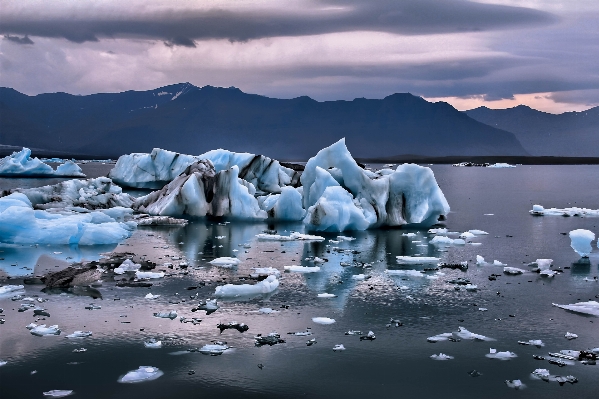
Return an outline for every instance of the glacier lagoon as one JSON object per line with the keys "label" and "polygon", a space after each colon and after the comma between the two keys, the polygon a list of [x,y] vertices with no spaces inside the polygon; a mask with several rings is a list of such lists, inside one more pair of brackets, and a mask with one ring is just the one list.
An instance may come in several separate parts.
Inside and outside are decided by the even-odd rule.
{"label": "glacier lagoon", "polygon": [[[24,285],[23,296],[48,300],[38,304],[52,315],[36,323],[59,326],[63,334],[41,338],[31,335],[25,326],[34,321],[33,310],[16,311],[24,300],[12,301],[15,292],[0,297],[5,323],[0,326],[0,360],[8,363],[0,367],[3,396],[14,398],[37,397],[50,390],[70,390],[85,398],[151,397],[308,397],[405,395],[409,397],[471,397],[502,398],[515,393],[504,381],[521,379],[529,397],[592,397],[598,388],[599,367],[576,362],[562,367],[548,363],[548,352],[597,348],[599,344],[599,319],[562,310],[551,305],[598,300],[599,251],[595,241],[589,258],[581,259],[570,247],[569,230],[584,229],[599,233],[599,218],[533,216],[528,213],[535,204],[558,208],[575,207],[599,209],[598,166],[520,166],[508,169],[456,168],[446,165],[432,165],[433,172],[452,209],[442,226],[457,234],[476,228],[490,233],[467,239],[465,245],[440,247],[429,244],[434,236],[426,230],[382,229],[341,233],[354,241],[339,239],[337,234],[318,232],[326,241],[263,241],[255,236],[269,229],[283,235],[304,230],[302,223],[226,222],[217,219],[192,221],[185,227],[139,227],[127,241],[104,248],[38,247],[0,248],[2,272],[16,277],[1,284],[20,284],[22,274],[64,268],[70,261],[91,260],[106,252],[126,253],[158,263],[168,276],[152,281],[152,287],[118,287],[112,278],[95,288],[102,300],[75,292],[43,293],[41,285]],[[213,298],[217,285],[258,283],[248,278],[257,268],[273,267],[281,271],[278,290],[253,298],[222,299],[216,312],[194,311],[200,301]],[[398,264],[396,256],[436,257],[447,263],[469,262],[467,271],[447,268],[424,273],[429,279],[412,272],[394,276],[385,270],[423,270],[434,265]],[[496,341],[427,342],[428,337],[455,331],[461,326]],[[119,384],[119,378],[145,364],[165,373],[153,380],[134,384]],[[528,262],[551,257],[554,267],[563,271],[550,279],[531,272]],[[548,382],[530,377],[535,369],[546,369],[553,375],[576,376],[578,384]],[[528,271],[518,276],[503,275],[503,266],[476,266],[476,255]],[[231,347],[218,356],[207,356],[192,350],[219,339]],[[254,335],[278,332],[285,343],[255,347]],[[490,348],[517,353],[518,357],[502,362],[485,357]],[[212,266],[210,260],[233,256],[242,262],[232,269]],[[317,273],[284,273],[284,265],[320,266]],[[216,324],[234,321],[249,325],[247,332],[228,329],[221,334]],[[447,283],[461,278],[469,280],[478,290],[455,290],[459,285]],[[92,331],[94,335],[74,341],[63,337],[78,330]],[[47,185],[47,179],[20,179],[19,187]],[[345,333],[351,330],[373,331],[377,339],[369,340]],[[147,349],[143,343],[152,338],[163,341],[160,349]],[[153,313],[177,311],[177,319],[153,318]],[[312,322],[315,317],[335,318],[335,323],[323,325]],[[14,179],[0,179],[0,189],[13,188]],[[539,339],[546,345],[542,348],[517,342]],[[442,353],[454,358],[446,361],[434,361],[429,356]],[[94,174],[82,167],[88,178],[106,174],[111,166]],[[202,319],[196,323],[181,321],[179,317]],[[347,350],[335,352],[332,347],[341,343]],[[565,339],[566,332],[576,333],[578,339]],[[102,307],[94,310],[84,309],[92,303]],[[308,330],[312,335],[287,335]],[[147,300],[148,292],[161,297]],[[534,360],[533,355],[542,355],[546,360]],[[335,296],[318,298],[324,292]],[[83,347],[88,351],[72,352]]]}

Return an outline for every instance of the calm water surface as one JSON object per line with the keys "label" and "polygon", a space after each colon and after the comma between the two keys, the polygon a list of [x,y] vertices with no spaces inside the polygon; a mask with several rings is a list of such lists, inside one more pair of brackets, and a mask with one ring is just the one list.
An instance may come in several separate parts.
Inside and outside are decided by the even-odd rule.
{"label": "calm water surface", "polygon": [[[9,362],[0,368],[0,398],[35,398],[52,389],[72,389],[78,397],[91,398],[308,397],[500,398],[525,395],[534,398],[592,398],[599,388],[599,366],[570,365],[562,368],[531,357],[565,349],[599,348],[599,319],[566,312],[550,304],[594,300],[599,296],[599,283],[584,280],[599,275],[599,251],[595,246],[588,262],[582,262],[571,248],[567,232],[581,227],[599,233],[599,218],[532,217],[528,213],[534,203],[550,207],[576,206],[599,209],[599,166],[520,166],[514,169],[457,168],[443,165],[431,167],[453,210],[444,225],[451,231],[484,230],[490,234],[470,240],[476,243],[440,251],[427,243],[433,236],[414,229],[415,237],[405,236],[406,230],[394,229],[347,233],[357,240],[343,243],[257,242],[254,236],[266,229],[304,231],[300,224],[232,223],[199,220],[179,228],[139,228],[131,239],[114,248],[40,248],[4,246],[0,266],[4,273],[16,276],[64,267],[70,261],[97,258],[102,251],[129,252],[156,261],[160,265],[178,256],[190,263],[189,269],[165,269],[170,275],[148,288],[118,288],[109,277],[98,290],[103,299],[71,294],[53,295],[40,292],[41,286],[26,285],[26,294],[49,299],[43,305],[52,315],[41,323],[60,325],[62,335],[42,338],[32,336],[24,327],[34,320],[31,311],[16,312],[21,302],[0,297],[6,323],[0,326],[0,359]],[[204,299],[212,297],[216,286],[226,283],[255,283],[242,280],[257,266],[313,265],[311,255],[328,260],[317,274],[282,273],[279,290],[268,297],[234,302],[220,302],[221,309],[210,315],[190,310],[198,302],[191,295]],[[438,279],[386,275],[385,270],[423,267],[397,265],[395,255],[439,256],[445,261],[469,261],[468,272],[444,269]],[[502,266],[475,266],[476,255],[526,269],[526,264],[538,258],[550,258],[565,272],[550,280],[533,273],[487,280],[492,273],[502,274]],[[427,343],[428,336],[457,330],[458,325],[497,340],[489,343],[472,341]],[[143,365],[158,367],[165,375],[153,381],[136,384],[118,384],[118,377]],[[579,384],[561,386],[529,378],[530,371],[546,367],[552,374],[577,376]],[[233,349],[214,357],[186,351],[217,340],[226,341]],[[176,310],[179,316],[202,318],[200,326],[151,317],[154,311]],[[287,343],[255,348],[253,335],[278,331]],[[218,256],[236,256],[243,261],[235,270],[212,267],[206,262]],[[477,292],[456,291],[448,279],[466,277],[479,286]],[[231,329],[219,334],[216,324],[231,321],[245,322],[251,328],[243,334]],[[489,348],[517,353],[518,357],[508,361],[486,359]],[[359,341],[359,337],[343,335],[350,329],[375,332],[376,341]],[[528,387],[520,393],[505,386],[505,379],[520,379]],[[76,330],[92,330],[94,336],[76,341],[64,337]],[[143,342],[151,337],[163,340],[162,349],[145,349]],[[20,179],[19,186],[34,186],[55,182],[38,179]],[[518,340],[542,339],[544,348],[517,345]],[[312,322],[312,317],[333,317],[337,323],[323,326]],[[440,352],[456,357],[452,361],[434,361],[429,357]],[[308,328],[314,333],[308,338],[286,334]],[[0,179],[0,189],[14,188],[15,180]],[[387,327],[390,318],[401,319],[403,327]],[[365,281],[354,280],[351,276],[363,273],[373,277]],[[262,314],[255,311],[268,306],[279,313]],[[568,330],[580,337],[570,342],[563,337]],[[335,344],[344,344],[346,352],[332,352]],[[331,299],[316,298],[322,292],[338,295]],[[152,301],[143,298],[148,292],[162,296]],[[92,302],[103,307],[99,310],[84,310]],[[475,379],[467,373],[474,369],[483,374]],[[86,353],[72,353],[74,348],[87,347]],[[316,345],[305,346],[310,337],[316,339]],[[107,173],[101,169],[87,175]]]}

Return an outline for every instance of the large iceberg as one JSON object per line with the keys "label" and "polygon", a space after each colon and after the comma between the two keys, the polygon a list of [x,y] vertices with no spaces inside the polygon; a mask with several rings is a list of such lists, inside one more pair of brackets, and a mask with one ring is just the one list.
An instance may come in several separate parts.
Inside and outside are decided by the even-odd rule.
{"label": "large iceberg", "polygon": [[[351,156],[345,144],[345,138],[322,150],[309,160],[301,177],[304,192],[303,203],[308,212],[303,222],[318,230],[332,230],[345,224],[344,229],[353,229],[362,230],[369,227],[388,226],[398,226],[408,224],[432,225],[449,212],[449,206],[430,169],[413,164],[400,165],[393,173],[377,174],[363,170]],[[347,202],[347,197],[343,197],[337,187],[327,185],[320,199],[311,194],[313,185],[323,185],[322,170],[330,173],[344,190],[351,195],[351,205]],[[323,201],[335,202],[335,206],[344,206],[343,212],[338,212],[339,220],[335,224],[323,212],[331,208],[322,206]],[[356,215],[356,210],[362,214],[361,218]]]}
{"label": "large iceberg", "polygon": [[280,165],[278,161],[264,156],[246,153],[236,153],[221,149],[213,150],[201,155],[196,156],[181,154],[156,148],[150,154],[144,153],[135,153],[121,156],[108,176],[119,184],[125,186],[141,188],[158,189],[172,181],[193,163],[202,160],[210,160],[216,172],[229,169],[235,165],[239,170],[239,177],[253,184],[256,189],[266,193],[279,193],[284,186],[297,184],[299,177],[298,172]]}
{"label": "large iceberg", "polygon": [[121,188],[113,183],[111,179],[104,177],[82,180],[74,179],[58,183],[58,184],[26,189],[19,188],[9,191],[12,193],[22,193],[27,197],[35,209],[44,209],[74,207],[79,207],[87,209],[104,209],[116,207],[130,207],[133,203],[133,197],[123,192]]}
{"label": "large iceberg", "polygon": [[588,257],[592,250],[591,243],[595,238],[595,234],[589,230],[581,229],[577,229],[569,232],[569,236],[571,239],[571,246],[577,254],[583,257]]}
{"label": "large iceberg", "polygon": [[0,159],[0,176],[56,176],[79,177],[85,177],[78,165],[71,161],[67,161],[58,167],[56,171],[50,166],[46,164],[37,158],[31,158],[31,150],[24,147],[21,151],[15,152],[11,155]]}
{"label": "large iceberg", "polygon": [[92,245],[117,243],[130,236],[137,225],[133,222],[118,222],[123,216],[131,213],[131,209],[117,208],[95,211],[70,211],[64,210],[52,212],[41,210],[34,210],[32,204],[25,194],[19,193],[14,193],[0,199],[0,242],[12,244],[65,244]]}

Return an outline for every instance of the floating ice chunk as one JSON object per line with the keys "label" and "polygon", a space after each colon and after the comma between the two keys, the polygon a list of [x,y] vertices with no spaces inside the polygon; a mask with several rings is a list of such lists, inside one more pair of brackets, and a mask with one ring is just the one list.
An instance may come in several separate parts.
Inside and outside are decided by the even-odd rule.
{"label": "floating ice chunk", "polygon": [[571,246],[578,255],[582,257],[588,257],[592,250],[591,243],[595,238],[595,234],[589,230],[581,229],[569,231],[569,235],[571,239]]}
{"label": "floating ice chunk", "polygon": [[273,275],[278,277],[281,274],[279,270],[273,267],[259,267],[255,268],[251,268],[253,269],[255,274],[262,275]]}
{"label": "floating ice chunk", "polygon": [[3,366],[5,366],[7,363],[7,361],[4,361],[0,360],[0,367]]}
{"label": "floating ice chunk", "polygon": [[32,323],[26,327],[30,330],[30,334],[41,337],[51,335],[60,335],[61,331],[58,327],[57,325],[52,325],[48,327],[47,328],[45,324],[40,325],[36,325]]}
{"label": "floating ice chunk", "polygon": [[318,257],[314,257],[313,262],[316,263],[323,263],[327,262],[325,260]]}
{"label": "floating ice chunk", "polygon": [[137,271],[141,268],[141,264],[137,264],[133,263],[130,259],[126,259],[121,265],[113,270],[114,272],[115,273],[120,275],[125,273],[126,272],[133,272]]}
{"label": "floating ice chunk", "polygon": [[316,203],[308,208],[307,213],[304,219],[304,223],[312,229],[320,231],[366,230],[372,224],[377,220],[371,219],[367,219],[362,210],[354,201],[352,195],[343,188],[339,186],[332,186],[326,188]]}
{"label": "floating ice chunk", "polygon": [[474,235],[488,235],[489,233],[482,230],[472,229],[468,231],[468,232]]}
{"label": "floating ice chunk", "polygon": [[573,333],[567,332],[564,336],[566,339],[571,340],[578,338],[578,335]]}
{"label": "floating ice chunk", "polygon": [[302,266],[293,265],[289,266],[284,266],[284,270],[289,272],[310,273],[318,272],[322,269],[318,266],[312,266],[314,267],[306,266]]}
{"label": "floating ice chunk", "polygon": [[373,331],[369,331],[366,335],[362,336],[360,336],[360,341],[367,340],[372,341],[376,339],[376,337]]}
{"label": "floating ice chunk", "polygon": [[366,275],[364,274],[360,274],[356,275],[352,275],[352,279],[357,280],[364,280],[366,279]]}
{"label": "floating ice chunk", "polygon": [[496,163],[486,166],[489,168],[515,168],[516,166],[506,163]]}
{"label": "floating ice chunk", "polygon": [[166,275],[165,274],[164,272],[143,272],[138,270],[135,274],[137,279],[153,279],[162,278]]}
{"label": "floating ice chunk", "polygon": [[334,294],[325,293],[322,293],[317,295],[318,298],[333,298],[338,296]]}
{"label": "floating ice chunk", "polygon": [[434,354],[429,357],[434,360],[439,360],[441,361],[454,359],[454,357],[441,353],[437,354]]}
{"label": "floating ice chunk", "polygon": [[529,340],[527,341],[518,341],[518,344],[523,345],[530,345],[535,346],[539,348],[545,346],[542,340]]}
{"label": "floating ice chunk", "polygon": [[24,290],[24,285],[6,285],[0,287],[0,295],[3,295],[11,293],[18,291]]}
{"label": "floating ice chunk", "polygon": [[438,246],[459,245],[465,245],[465,241],[464,240],[460,238],[456,239],[452,239],[446,236],[436,236],[429,242],[432,244]]}
{"label": "floating ice chunk", "polygon": [[486,265],[488,264],[482,256],[478,255],[477,254],[476,259],[477,265],[481,266]]}
{"label": "floating ice chunk", "polygon": [[412,232],[408,233],[403,233],[402,236],[412,237],[416,237],[417,235],[415,233],[411,233]]}
{"label": "floating ice chunk", "polygon": [[385,273],[389,275],[396,275],[413,277],[417,277],[431,279],[436,279],[440,276],[444,274],[443,273],[437,272],[431,275],[426,273],[422,271],[410,269],[411,270],[385,270]]}
{"label": "floating ice chunk", "polygon": [[242,262],[237,258],[229,257],[220,257],[208,262],[211,264],[216,266],[225,267],[232,267],[236,266]]}
{"label": "floating ice chunk", "polygon": [[274,310],[271,308],[259,308],[257,312],[264,314],[270,314],[279,313],[279,311],[275,310]]}
{"label": "floating ice chunk", "polygon": [[59,398],[68,396],[74,393],[74,391],[72,390],[51,390],[49,391],[43,392],[43,395],[47,397]]}
{"label": "floating ice chunk", "polygon": [[565,376],[551,375],[547,369],[535,369],[531,374],[532,379],[540,379],[544,381],[551,382],[558,382],[561,386],[567,382],[573,384],[578,382],[577,378],[571,375]]}
{"label": "floating ice chunk", "polygon": [[473,333],[463,327],[459,327],[457,332],[452,332],[452,336],[455,338],[469,340],[491,341],[495,341],[493,340],[495,339],[487,337],[483,335]]}
{"label": "floating ice chunk", "polygon": [[429,235],[430,234],[448,234],[448,229],[446,228],[432,228],[428,230]]}
{"label": "floating ice chunk", "polygon": [[312,318],[312,320],[313,322],[318,324],[327,325],[335,323],[335,319],[333,319],[325,317],[316,317]]}
{"label": "floating ice chunk", "polygon": [[595,301],[588,301],[586,302],[581,302],[573,304],[566,305],[562,305],[554,303],[552,305],[563,309],[568,310],[573,312],[585,314],[592,315],[599,317],[599,302]]}
{"label": "floating ice chunk", "polygon": [[477,285],[471,284],[467,284],[463,286],[464,289],[468,291],[477,291],[478,288]]}
{"label": "floating ice chunk", "polygon": [[258,295],[271,293],[277,289],[279,285],[279,282],[276,277],[272,275],[254,285],[245,284],[237,285],[227,284],[223,286],[216,287],[215,297],[220,298],[233,298],[237,297]]}
{"label": "floating ice chunk", "polygon": [[177,312],[173,310],[169,311],[157,312],[153,313],[153,316],[157,318],[168,318],[172,320],[175,320],[173,319],[177,318]]}
{"label": "floating ice chunk", "polygon": [[494,260],[493,262],[493,266],[505,266],[507,265],[497,260]]}
{"label": "floating ice chunk", "polygon": [[144,341],[144,344],[145,348],[150,348],[154,349],[161,348],[162,346],[162,341],[158,340],[151,338],[153,339],[147,340],[149,341]]}
{"label": "floating ice chunk", "polygon": [[159,298],[162,295],[154,295],[150,293],[149,293],[144,297],[147,299],[151,299],[151,300]]}
{"label": "floating ice chunk", "polygon": [[526,385],[521,382],[521,380],[517,379],[519,380],[505,380],[505,384],[510,388],[518,390],[526,388]]}
{"label": "floating ice chunk", "polygon": [[281,335],[275,332],[272,332],[265,336],[260,334],[254,337],[255,342],[255,346],[260,346],[267,345],[272,346],[276,344],[283,343],[287,342],[279,337]]}
{"label": "floating ice chunk", "polygon": [[284,236],[273,234],[259,234],[255,236],[260,240],[273,241],[292,241],[296,240],[305,241],[323,241],[326,239],[321,236],[302,234],[297,232],[293,232],[288,236]]}
{"label": "floating ice chunk", "polygon": [[536,264],[537,267],[539,267],[539,269],[544,270],[550,268],[553,262],[553,259],[537,259],[533,264],[529,264],[532,266]]}
{"label": "floating ice chunk", "polygon": [[343,344],[338,344],[333,347],[333,351],[337,352],[338,351],[342,351],[346,350],[346,349]]}
{"label": "floating ice chunk", "polygon": [[423,264],[438,263],[440,260],[440,258],[434,257],[429,257],[409,256],[396,256],[397,262],[397,263],[402,264]]}
{"label": "floating ice chunk", "polygon": [[513,267],[509,267],[505,266],[503,270],[505,274],[510,275],[517,275],[522,274],[527,271],[525,270]]}
{"label": "floating ice chunk", "polygon": [[93,335],[91,331],[75,331],[75,332],[66,336],[66,338],[75,339],[79,339],[86,338]]}
{"label": "floating ice chunk", "polygon": [[118,379],[118,382],[123,383],[135,383],[154,380],[160,377],[164,374],[162,371],[155,367],[149,366],[141,366],[136,370],[130,371],[126,374]]}
{"label": "floating ice chunk", "polygon": [[341,236],[337,236],[338,241],[339,240],[346,241],[353,241],[357,239],[355,237]]}
{"label": "floating ice chunk", "polygon": [[223,354],[226,350],[230,349],[230,347],[225,343],[215,343],[213,344],[207,344],[200,348],[199,352],[205,355],[216,356]]}
{"label": "floating ice chunk", "polygon": [[509,360],[516,357],[518,356],[514,353],[509,351],[505,351],[499,352],[495,349],[491,348],[489,353],[485,355],[488,358],[502,360]]}
{"label": "floating ice chunk", "polygon": [[453,334],[451,333],[444,333],[429,337],[427,339],[428,342],[433,343],[444,341],[446,341],[453,337]]}
{"label": "floating ice chunk", "polygon": [[559,272],[553,270],[545,269],[540,272],[540,275],[544,277],[554,277]]}
{"label": "floating ice chunk", "polygon": [[576,216],[583,217],[599,217],[599,210],[584,208],[573,207],[567,208],[554,208],[546,209],[540,205],[534,205],[532,210],[529,213],[536,216],[565,216],[572,217]]}
{"label": "floating ice chunk", "polygon": [[193,313],[194,312],[198,310],[203,310],[207,313],[205,314],[208,315],[214,312],[219,309],[219,307],[216,299],[212,300],[207,300],[200,303],[197,307],[192,309]]}
{"label": "floating ice chunk", "polygon": [[0,159],[0,175],[5,176],[51,176],[55,175],[62,176],[76,176],[78,177],[85,176],[77,165],[70,161],[68,165],[62,168],[59,167],[60,173],[58,173],[52,169],[52,167],[46,164],[37,158],[31,158],[31,149],[24,147],[21,151],[12,153],[12,155]]}
{"label": "floating ice chunk", "polygon": [[474,238],[475,236],[476,235],[470,232],[464,232],[459,235],[459,238],[464,239]]}

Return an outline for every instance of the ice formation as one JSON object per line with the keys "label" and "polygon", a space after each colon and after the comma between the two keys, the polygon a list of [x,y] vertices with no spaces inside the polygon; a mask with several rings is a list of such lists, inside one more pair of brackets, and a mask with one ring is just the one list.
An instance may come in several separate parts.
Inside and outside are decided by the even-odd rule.
{"label": "ice formation", "polygon": [[229,346],[223,343],[217,343],[213,344],[207,344],[200,348],[199,351],[201,353],[207,355],[215,356],[220,355],[230,348],[229,347]]}
{"label": "ice formation", "polygon": [[322,236],[302,234],[297,232],[292,232],[289,236],[285,236],[274,234],[266,234],[262,233],[255,236],[260,240],[271,241],[297,241],[295,240],[302,241],[323,241],[326,239]]}
{"label": "ice formation", "polygon": [[120,266],[114,269],[113,270],[115,274],[123,274],[126,272],[135,272],[139,270],[141,268],[141,264],[137,264],[133,263],[130,259],[126,259]]}
{"label": "ice formation", "polygon": [[271,267],[256,267],[251,269],[255,270],[254,271],[254,274],[261,275],[273,275],[277,277],[281,274],[279,270],[275,268]]}
{"label": "ice formation", "polygon": [[460,238],[456,239],[452,239],[446,236],[441,236],[437,235],[429,242],[432,244],[438,246],[460,245],[465,245],[465,240]]}
{"label": "ice formation", "polygon": [[35,210],[27,197],[19,192],[0,198],[0,242],[15,244],[67,244],[90,245],[118,243],[124,239],[130,237],[136,226],[134,222],[117,222],[119,218],[128,213],[125,208],[114,208],[105,210],[93,211],[62,210],[58,212]]}
{"label": "ice formation", "polygon": [[31,158],[31,150],[25,147],[20,151],[12,154],[4,158],[0,159],[0,176],[57,176],[82,177],[86,176],[82,172],[78,165],[71,161],[68,161],[64,164],[59,166],[56,171],[50,166],[46,164],[37,158]]}
{"label": "ice formation", "polygon": [[592,250],[591,243],[595,238],[595,234],[589,230],[581,229],[569,231],[569,236],[571,240],[571,246],[578,255],[582,257],[588,257]]}
{"label": "ice formation", "polygon": [[385,270],[385,273],[389,275],[394,275],[414,277],[418,277],[430,279],[437,279],[439,275],[440,276],[444,274],[443,273],[437,272],[433,274],[428,274],[422,271],[410,269],[408,270]]}
{"label": "ice formation", "polygon": [[259,202],[262,209],[267,212],[268,217],[275,219],[282,220],[299,221],[303,219],[306,213],[302,206],[302,194],[296,189],[292,187],[283,187],[280,194],[269,194],[268,196],[260,197],[263,199]]}
{"label": "ice formation", "polygon": [[499,352],[495,349],[491,348],[488,354],[484,355],[488,358],[500,360],[509,360],[518,356],[515,353],[508,351]]}
{"label": "ice formation", "polygon": [[144,347],[147,348],[154,349],[158,349],[162,347],[162,341],[158,340],[151,338],[153,339],[147,340],[149,341],[144,341]]}
{"label": "ice formation", "polygon": [[476,259],[477,265],[481,266],[489,264],[485,261],[484,257],[480,256],[481,255],[476,255]]}
{"label": "ice formation", "polygon": [[497,163],[486,166],[489,168],[515,168],[516,166],[510,164],[504,163]]}
{"label": "ice formation", "polygon": [[61,331],[58,327],[58,325],[52,325],[48,327],[47,328],[45,324],[39,325],[37,325],[33,323],[32,323],[25,328],[29,329],[31,334],[40,337],[52,335],[60,335]]}
{"label": "ice formation", "polygon": [[[301,177],[304,192],[303,205],[307,212],[304,223],[318,230],[334,230],[342,225],[346,229],[363,229],[382,225],[395,226],[407,224],[417,224],[430,225],[449,212],[449,206],[430,169],[412,164],[399,165],[393,173],[382,176],[376,175],[372,176],[360,167],[351,156],[345,145],[346,140],[342,139],[336,143],[322,150],[309,160]],[[328,185],[331,181],[327,179],[323,182],[323,171],[330,174],[339,185]],[[317,193],[322,186],[327,186],[319,199],[311,193]],[[327,214],[328,209],[336,214],[337,220]],[[333,209],[332,206],[344,206],[344,209]],[[350,197],[342,194],[340,189],[349,193]]]}
{"label": "ice formation", "polygon": [[225,267],[233,267],[238,265],[242,262],[237,258],[229,257],[220,257],[208,262],[211,264],[216,266]]}
{"label": "ice formation", "polygon": [[490,234],[482,230],[472,229],[468,231],[468,232],[474,235],[487,235]]}
{"label": "ice formation", "polygon": [[441,361],[454,359],[454,357],[441,353],[437,354],[434,354],[429,357],[434,360],[438,360]]}
{"label": "ice formation", "polygon": [[452,336],[455,338],[469,340],[491,341],[495,341],[493,340],[495,339],[487,337],[483,335],[473,333],[463,327],[459,327],[457,332],[452,332]]}
{"label": "ice formation", "polygon": [[293,265],[289,266],[284,266],[284,270],[289,272],[310,273],[318,272],[321,270],[320,267],[316,266],[312,267],[308,266],[302,266]]}
{"label": "ice formation", "polygon": [[423,264],[438,263],[440,260],[440,258],[432,257],[407,256],[396,256],[397,262],[397,263],[402,264]]}
{"label": "ice formation", "polygon": [[327,325],[335,323],[335,319],[333,319],[326,317],[316,317],[312,318],[312,320],[313,322],[318,324]]}
{"label": "ice formation", "polygon": [[160,377],[164,374],[162,371],[155,367],[149,366],[141,366],[136,370],[130,371],[123,376],[118,379],[118,382],[123,383],[135,383],[147,381],[154,380]]}
{"label": "ice formation", "polygon": [[503,272],[508,275],[517,275],[522,274],[527,271],[519,268],[511,267],[506,267],[508,266],[504,267]]}
{"label": "ice formation", "polygon": [[24,285],[6,285],[4,286],[0,286],[0,295],[3,295],[11,293],[11,294],[16,292],[24,290]]}
{"label": "ice formation", "polygon": [[338,296],[334,294],[325,293],[322,293],[317,295],[318,298],[333,298]]}
{"label": "ice formation", "polygon": [[119,207],[129,208],[133,203],[133,197],[127,194],[123,193],[121,188],[113,183],[109,178],[103,177],[99,177],[85,180],[74,179],[47,186],[25,189],[17,189],[11,190],[11,194],[16,192],[25,194],[35,209],[50,209],[55,208],[78,207],[92,210]]}
{"label": "ice formation", "polygon": [[75,339],[79,339],[86,338],[93,335],[91,331],[74,331],[74,333],[67,335],[66,338]]}
{"label": "ice formation", "polygon": [[595,301],[588,301],[586,302],[579,302],[574,304],[562,305],[554,303],[553,302],[553,306],[559,307],[559,308],[567,310],[578,313],[592,315],[599,317],[599,302]]}
{"label": "ice formation", "polygon": [[599,209],[597,210],[585,208],[572,207],[568,208],[552,208],[546,209],[540,205],[533,205],[533,209],[529,213],[536,216],[566,216],[570,217],[574,216],[585,217],[599,217]]}
{"label": "ice formation", "polygon": [[216,287],[215,297],[220,298],[231,298],[251,296],[271,293],[277,289],[279,285],[279,282],[275,276],[272,275],[254,285],[244,284],[238,285],[228,284]]}
{"label": "ice formation", "polygon": [[505,380],[505,384],[510,388],[518,390],[526,388],[526,385],[521,382],[522,381],[518,379],[516,380]]}
{"label": "ice formation", "polygon": [[43,392],[43,395],[47,397],[58,398],[65,397],[71,395],[75,391],[71,390],[51,390],[49,391]]}
{"label": "ice formation", "polygon": [[337,344],[333,347],[333,351],[337,352],[338,351],[342,351],[346,350],[346,349],[343,344]]}
{"label": "ice formation", "polygon": [[135,274],[136,278],[139,279],[153,279],[162,278],[166,275],[165,274],[164,272],[157,272],[141,271],[137,270]]}

